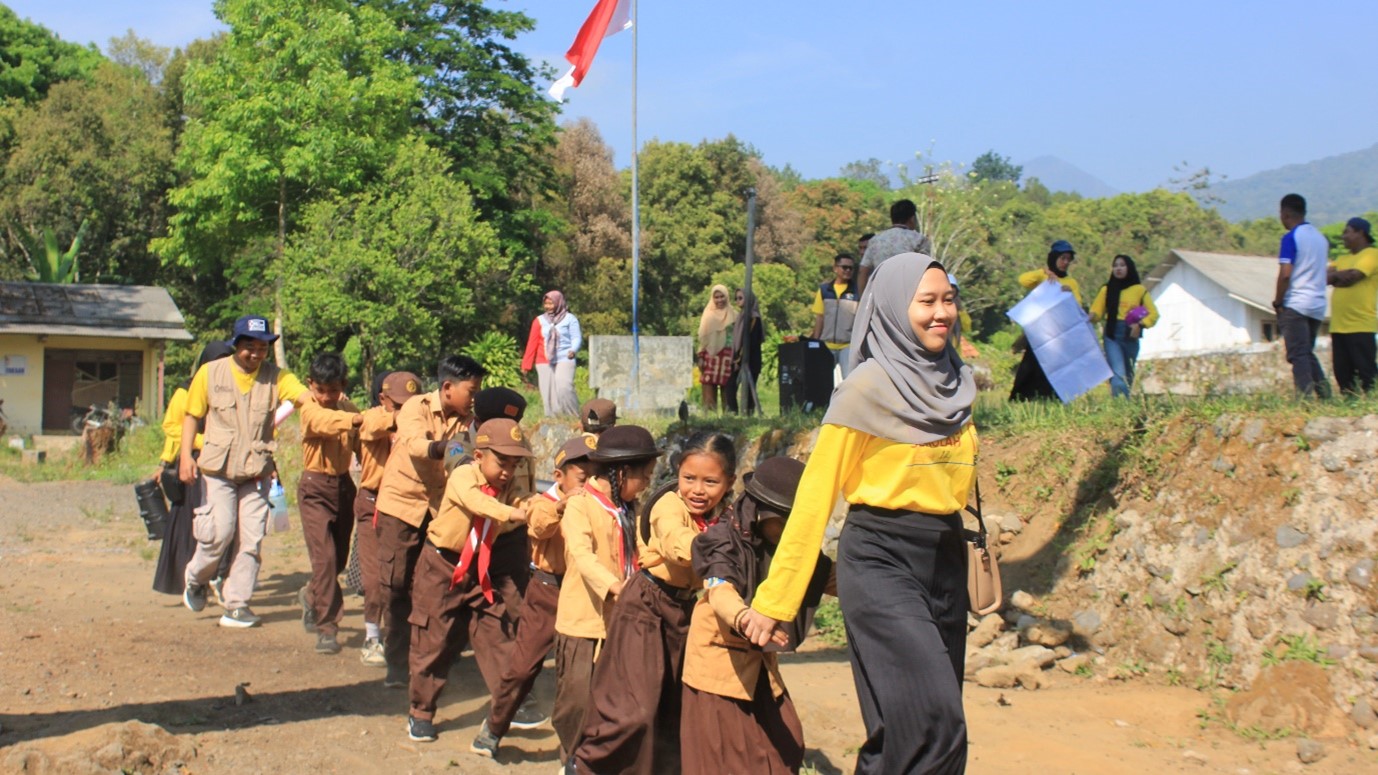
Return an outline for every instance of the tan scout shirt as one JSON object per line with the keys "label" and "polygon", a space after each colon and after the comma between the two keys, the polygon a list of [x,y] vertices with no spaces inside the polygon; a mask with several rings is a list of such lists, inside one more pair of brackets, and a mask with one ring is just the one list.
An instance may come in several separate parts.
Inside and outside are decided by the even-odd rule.
{"label": "tan scout shirt", "polygon": [[[566,572],[560,590],[555,629],[558,633],[571,637],[602,639],[606,637],[606,616],[611,613],[610,588],[623,579],[620,557],[622,544],[621,529],[616,517],[597,500],[585,492],[568,500],[560,528],[566,544],[565,554]],[[600,478],[585,483],[585,489],[596,489],[606,496],[610,491],[607,483]]]}
{"label": "tan scout shirt", "polygon": [[777,698],[786,690],[779,672],[777,655],[756,649],[732,629],[733,620],[747,607],[732,583],[724,582],[711,588],[693,609],[685,646],[685,661],[682,680],[684,684],[700,691],[745,701],[751,701],[762,669],[767,670],[773,698]]}
{"label": "tan scout shirt", "polygon": [[501,533],[519,527],[518,523],[511,522],[512,517],[530,493],[516,483],[494,496],[483,492],[482,488],[488,485],[476,461],[456,467],[450,475],[438,513],[429,525],[428,538],[434,546],[458,552],[462,550],[476,518],[491,519],[500,524],[496,526]]}
{"label": "tan scout shirt", "polygon": [[657,578],[675,587],[683,589],[698,589],[703,583],[693,572],[691,565],[692,542],[702,531],[693,519],[686,504],[677,492],[671,492],[658,500],[652,508],[650,515],[650,540],[643,542],[638,534],[638,546],[641,565]]}
{"label": "tan scout shirt", "polygon": [[361,468],[360,487],[376,491],[380,485],[393,443],[393,437],[396,427],[396,414],[382,405],[363,411],[363,422],[358,431],[359,447],[358,452]]}
{"label": "tan scout shirt", "polygon": [[561,516],[558,508],[561,497],[558,485],[553,485],[544,493],[531,499],[529,503],[528,535],[530,540],[531,562],[539,570],[558,576],[564,575],[566,568],[564,539],[561,533]]}
{"label": "tan scout shirt", "polygon": [[308,398],[300,405],[300,420],[301,426],[304,470],[334,476],[348,476],[351,459],[356,451],[358,439],[353,424],[353,417],[360,412],[349,400],[341,399],[336,410],[323,407],[312,398]]}
{"label": "tan scout shirt", "polygon": [[447,484],[443,461],[429,458],[429,445],[434,441],[450,441],[464,429],[466,423],[456,416],[444,416],[439,391],[437,390],[410,398],[397,412],[394,454],[389,455],[379,489],[377,507],[380,512],[397,518],[414,527],[420,527],[427,513],[437,513]]}

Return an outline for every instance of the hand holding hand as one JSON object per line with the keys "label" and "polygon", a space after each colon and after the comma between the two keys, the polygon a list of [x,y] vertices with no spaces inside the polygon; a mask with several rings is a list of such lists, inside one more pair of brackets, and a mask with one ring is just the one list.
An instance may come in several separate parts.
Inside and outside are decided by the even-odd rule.
{"label": "hand holding hand", "polygon": [[787,640],[779,622],[752,609],[748,609],[740,618],[739,628],[743,636],[750,642],[759,647],[763,647],[772,641],[784,646]]}
{"label": "hand holding hand", "polygon": [[611,585],[609,589],[609,596],[615,601],[619,598],[625,586],[625,580],[621,580]]}
{"label": "hand holding hand", "polygon": [[516,508],[509,518],[509,521],[518,524],[526,524],[528,520],[528,514],[524,508]]}

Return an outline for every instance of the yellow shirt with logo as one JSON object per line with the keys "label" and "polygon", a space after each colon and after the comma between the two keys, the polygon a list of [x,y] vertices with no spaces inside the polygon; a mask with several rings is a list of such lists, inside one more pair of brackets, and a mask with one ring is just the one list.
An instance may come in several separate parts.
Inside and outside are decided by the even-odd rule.
{"label": "yellow shirt with logo", "polygon": [[1363,250],[1337,259],[1329,264],[1330,268],[1340,271],[1355,269],[1364,274],[1364,280],[1346,287],[1335,286],[1331,301],[1330,333],[1374,333],[1378,331],[1378,247],[1371,246]]}
{"label": "yellow shirt with logo", "polygon": [[978,441],[974,425],[969,423],[951,437],[919,446],[873,436],[844,426],[823,424],[796,494],[794,504],[766,581],[761,584],[751,607],[759,612],[782,622],[796,617],[813,573],[832,508],[839,494],[850,504],[916,512],[911,518],[923,519],[923,514],[946,515],[964,509],[975,478],[975,463]]}
{"label": "yellow shirt with logo", "polygon": [[[1044,269],[1035,269],[1021,274],[1018,278],[1019,284],[1026,289],[1031,290],[1037,287],[1040,283],[1050,279]],[[1079,305],[1083,303],[1078,282],[1070,276],[1061,278],[1057,281],[1066,288],[1070,289]]]}
{"label": "yellow shirt with logo", "polygon": [[[1150,328],[1158,321],[1159,313],[1143,285],[1138,284],[1121,289],[1118,305],[1119,309],[1117,319],[1123,321],[1130,310],[1137,306],[1143,306],[1149,314],[1138,324],[1145,329]],[[1093,302],[1089,311],[1090,320],[1097,323],[1103,319],[1106,313],[1106,306],[1107,288],[1102,286]]]}

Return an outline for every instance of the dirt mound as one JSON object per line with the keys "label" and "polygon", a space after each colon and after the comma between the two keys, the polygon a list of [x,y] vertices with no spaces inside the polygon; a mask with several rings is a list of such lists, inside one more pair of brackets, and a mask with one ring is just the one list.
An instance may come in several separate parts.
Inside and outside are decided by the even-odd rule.
{"label": "dirt mound", "polygon": [[105,775],[112,772],[169,775],[180,773],[197,755],[195,746],[186,739],[175,736],[158,726],[137,721],[103,725],[64,736],[17,746],[5,755],[2,766],[5,772],[64,775]]}
{"label": "dirt mound", "polygon": [[1331,699],[1332,691],[1327,673],[1320,666],[1308,663],[1292,662],[1265,667],[1258,675],[1249,690],[1240,692],[1230,697],[1225,706],[1226,718],[1238,728],[1272,734],[1302,733],[1318,735],[1328,732],[1334,734],[1339,731],[1339,720]]}

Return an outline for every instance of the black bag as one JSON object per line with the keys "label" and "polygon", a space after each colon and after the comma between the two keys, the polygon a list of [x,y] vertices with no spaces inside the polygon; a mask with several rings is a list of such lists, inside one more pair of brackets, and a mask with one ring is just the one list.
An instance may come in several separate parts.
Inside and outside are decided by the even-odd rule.
{"label": "black bag", "polygon": [[180,480],[178,465],[174,464],[165,464],[160,473],[158,481],[163,493],[171,507],[175,507],[186,501],[187,491],[187,485]]}
{"label": "black bag", "polygon": [[163,538],[169,516],[168,506],[160,489],[158,481],[150,479],[135,485],[134,489],[139,508],[140,515],[146,527],[148,539],[152,542]]}

